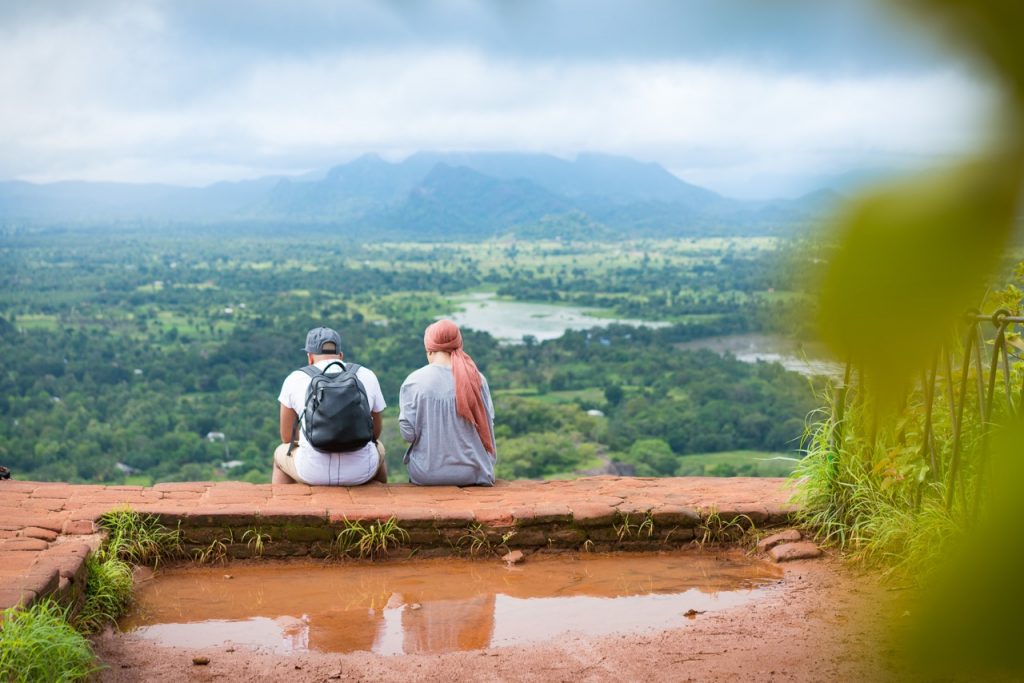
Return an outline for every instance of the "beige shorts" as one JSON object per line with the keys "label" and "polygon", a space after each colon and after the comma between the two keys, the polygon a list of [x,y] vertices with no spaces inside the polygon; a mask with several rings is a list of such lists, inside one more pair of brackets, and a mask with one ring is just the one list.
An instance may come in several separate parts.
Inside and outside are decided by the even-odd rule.
{"label": "beige shorts", "polygon": [[[300,478],[297,472],[293,455],[289,455],[289,449],[292,445],[287,443],[282,443],[275,449],[274,456],[274,462],[278,468],[298,483],[307,483]],[[379,457],[378,473],[380,468],[383,464],[386,451],[382,441],[377,441],[376,445]]]}

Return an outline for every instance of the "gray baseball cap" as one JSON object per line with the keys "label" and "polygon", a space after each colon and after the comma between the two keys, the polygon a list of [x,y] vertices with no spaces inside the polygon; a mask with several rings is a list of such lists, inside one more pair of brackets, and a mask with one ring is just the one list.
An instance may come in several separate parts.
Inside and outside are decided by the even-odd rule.
{"label": "gray baseball cap", "polygon": [[[340,353],[341,345],[340,335],[335,330],[325,327],[318,327],[312,329],[308,332],[304,351],[311,354]],[[334,344],[334,351],[324,351],[323,348],[327,344]]]}

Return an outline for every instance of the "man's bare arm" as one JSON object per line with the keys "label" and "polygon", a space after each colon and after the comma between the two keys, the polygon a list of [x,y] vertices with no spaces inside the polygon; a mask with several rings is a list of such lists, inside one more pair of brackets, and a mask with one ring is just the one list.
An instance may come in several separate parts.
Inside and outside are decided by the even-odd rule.
{"label": "man's bare arm", "polygon": [[371,412],[372,419],[373,423],[373,428],[374,440],[379,440],[382,432],[382,418],[380,412]]}
{"label": "man's bare arm", "polygon": [[292,432],[295,424],[298,418],[297,413],[292,409],[280,403],[279,431],[280,430],[281,443],[289,443],[292,438]]}

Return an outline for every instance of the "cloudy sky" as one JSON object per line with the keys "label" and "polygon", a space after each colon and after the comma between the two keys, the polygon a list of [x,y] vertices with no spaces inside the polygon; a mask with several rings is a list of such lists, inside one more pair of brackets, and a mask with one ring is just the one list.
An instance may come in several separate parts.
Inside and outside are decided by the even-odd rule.
{"label": "cloudy sky", "polygon": [[978,71],[863,0],[524,0],[499,2],[382,0],[110,1],[41,0],[0,5],[0,178],[43,182],[72,179],[195,184],[322,169],[371,151],[396,161],[417,150],[503,150],[545,152],[569,158],[581,151],[612,152],[659,163],[686,180],[737,197],[794,196],[846,173],[932,164],[979,143],[994,108],[994,95]]}

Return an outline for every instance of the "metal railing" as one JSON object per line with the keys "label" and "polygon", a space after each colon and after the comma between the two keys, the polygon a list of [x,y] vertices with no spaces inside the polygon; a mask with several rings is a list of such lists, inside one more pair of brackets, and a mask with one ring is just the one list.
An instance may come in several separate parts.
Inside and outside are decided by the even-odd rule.
{"label": "metal railing", "polygon": [[[1024,327],[1024,316],[1014,316],[1004,308],[989,315],[973,309],[964,316],[959,333],[951,336],[952,341],[942,346],[909,389],[905,401],[923,401],[923,414],[917,427],[920,434],[920,457],[928,469],[928,480],[944,484],[946,509],[951,509],[958,494],[963,505],[967,505],[967,486],[964,480],[964,452],[968,427],[973,428],[974,480],[972,510],[977,511],[980,486],[987,465],[990,437],[994,426],[1007,419],[1024,419],[1024,370],[1020,352],[1024,347],[1011,343],[1011,336]],[[851,401],[859,400],[860,392],[854,391],[854,377],[863,377],[854,363],[847,362],[842,383],[837,386],[833,405],[834,445],[837,449],[843,437],[844,422]],[[949,428],[944,441],[944,454],[939,452],[936,425],[941,403],[948,413]],[[870,441],[874,443],[877,433],[877,417],[870,428]],[[968,411],[976,411],[977,421]]]}

